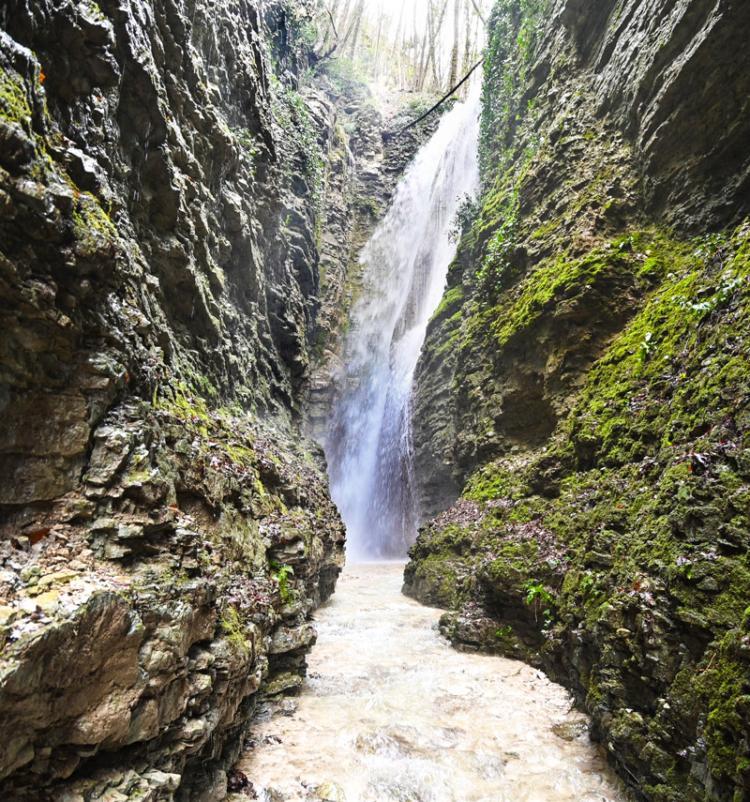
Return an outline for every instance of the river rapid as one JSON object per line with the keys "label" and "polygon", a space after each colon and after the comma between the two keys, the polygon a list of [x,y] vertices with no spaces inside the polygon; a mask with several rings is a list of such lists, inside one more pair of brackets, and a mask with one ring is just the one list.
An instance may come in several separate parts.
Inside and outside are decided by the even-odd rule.
{"label": "river rapid", "polygon": [[573,709],[569,694],[534,668],[507,659],[453,650],[437,631],[438,610],[427,608],[401,594],[402,563],[372,563],[348,566],[331,601],[317,615],[319,638],[309,657],[309,676],[298,698],[277,704],[275,713],[261,718],[253,732],[254,744],[238,766],[251,779],[259,799],[268,802],[323,800],[354,802],[625,802],[628,798],[610,772],[597,747],[588,740],[585,718]]}

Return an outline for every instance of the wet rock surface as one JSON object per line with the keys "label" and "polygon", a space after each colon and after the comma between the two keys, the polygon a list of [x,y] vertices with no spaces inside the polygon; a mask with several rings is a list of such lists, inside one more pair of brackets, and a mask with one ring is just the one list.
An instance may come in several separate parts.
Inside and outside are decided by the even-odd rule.
{"label": "wet rock surface", "polygon": [[309,9],[300,3],[103,2],[6,2],[0,10],[0,434],[0,712],[7,735],[0,747],[0,797],[15,800],[224,799],[228,774],[259,697],[299,686],[314,633],[311,612],[332,593],[343,561],[344,529],[328,495],[321,454],[300,435],[296,421],[308,375],[320,286],[320,249],[316,234],[327,201],[327,156],[336,135],[336,109],[324,93],[298,80],[311,61],[300,37]]}
{"label": "wet rock surface", "polygon": [[746,6],[725,2],[589,4],[569,1],[509,5],[494,11],[487,59],[481,158],[486,179],[481,201],[468,217],[443,301],[432,321],[418,371],[415,404],[415,458],[426,522],[406,569],[406,590],[418,599],[448,608],[440,628],[460,648],[479,649],[527,660],[570,687],[621,774],[646,799],[661,802],[734,802],[750,795],[748,609],[750,601],[748,491],[748,292],[747,155],[734,136],[745,136],[747,68],[731,57],[732,43],[750,32]]}

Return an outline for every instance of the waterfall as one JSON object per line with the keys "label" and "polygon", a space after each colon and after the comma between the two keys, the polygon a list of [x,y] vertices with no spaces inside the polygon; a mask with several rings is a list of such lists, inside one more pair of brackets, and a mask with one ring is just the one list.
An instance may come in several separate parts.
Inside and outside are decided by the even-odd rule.
{"label": "waterfall", "polygon": [[397,187],[391,207],[362,252],[363,294],[353,309],[344,348],[344,372],[338,382],[338,398],[331,413],[325,447],[329,465],[332,494],[348,528],[348,557],[353,560],[402,557],[415,536],[418,522],[412,465],[411,428],[411,397],[414,374],[430,317],[440,302],[449,266],[457,248],[448,235],[462,196],[475,194],[478,184],[477,147],[478,133],[479,89],[477,85],[466,102],[458,104],[443,117],[433,137],[421,148]]}

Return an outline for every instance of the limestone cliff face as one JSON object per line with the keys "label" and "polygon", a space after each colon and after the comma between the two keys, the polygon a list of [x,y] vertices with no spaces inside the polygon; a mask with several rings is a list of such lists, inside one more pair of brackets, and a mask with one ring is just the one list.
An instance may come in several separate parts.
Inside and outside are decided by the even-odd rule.
{"label": "limestone cliff face", "polygon": [[362,291],[362,267],[359,263],[359,256],[379,221],[384,217],[398,182],[418,149],[436,130],[440,115],[435,114],[407,131],[401,130],[424,111],[424,98],[418,98],[406,105],[399,103],[396,111],[379,109],[365,86],[339,78],[325,81],[326,92],[338,111],[339,120],[329,158],[329,184],[332,202],[327,204],[322,225],[321,250],[321,308],[317,318],[311,373],[304,404],[305,429],[319,442],[326,440],[330,412],[346,379],[342,356],[350,314]]}
{"label": "limestone cliff face", "polygon": [[0,366],[0,709],[5,737],[0,745],[0,795],[5,799],[151,799],[220,799],[226,795],[227,776],[259,694],[277,693],[301,683],[305,652],[315,638],[309,614],[332,591],[343,560],[343,527],[330,500],[318,452],[300,437],[295,423],[308,368],[319,298],[319,227],[329,199],[329,153],[336,135],[336,112],[327,97],[298,83],[310,60],[300,38],[308,16],[305,2],[84,1],[72,3],[11,1],[0,8]]}
{"label": "limestone cliff face", "polygon": [[[506,337],[498,354],[445,349],[433,356],[458,330],[456,311],[476,301],[489,307],[510,297],[509,285],[551,253],[581,255],[620,231],[654,222],[685,232],[702,233],[740,219],[750,211],[750,159],[744,144],[750,135],[749,72],[732,50],[750,26],[750,11],[741,4],[715,2],[647,3],[606,1],[592,11],[586,2],[545,3],[550,19],[496,16],[495,41],[498,50],[486,69],[482,173],[493,176],[504,165],[473,232],[465,241],[449,279],[449,291],[431,327],[419,374],[416,450],[426,515],[437,511],[453,500],[480,460],[514,447],[544,442],[570,407],[566,397],[606,340],[635,309],[615,295],[630,290],[622,285],[574,315],[598,315],[581,342],[579,320],[569,320],[563,331],[549,331],[549,315],[537,316],[547,344],[531,353],[520,338]],[[523,37],[531,35],[531,25],[538,25],[533,51]],[[515,49],[511,39],[524,24],[521,44]],[[470,385],[479,381],[494,383],[475,392]],[[529,63],[505,62],[511,52]]]}
{"label": "limestone cliff face", "polygon": [[445,296],[433,320],[418,371],[415,410],[416,459],[425,516],[441,513],[424,527],[407,570],[407,590],[422,599],[453,608],[442,624],[453,641],[532,660],[572,688],[625,778],[649,801],[736,800],[750,793],[750,734],[747,606],[750,602],[747,354],[750,350],[748,214],[748,66],[735,56],[750,32],[750,8],[735,2],[604,2],[501,0],[493,12],[486,64],[481,149],[484,183],[481,200],[462,220],[464,232]]}

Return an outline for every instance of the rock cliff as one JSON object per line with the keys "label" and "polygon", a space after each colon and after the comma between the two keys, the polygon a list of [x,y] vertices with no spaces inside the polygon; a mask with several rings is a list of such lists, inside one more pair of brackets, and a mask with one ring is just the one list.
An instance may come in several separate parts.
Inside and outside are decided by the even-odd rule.
{"label": "rock cliff", "polygon": [[228,768],[235,758],[258,697],[298,686],[313,634],[311,610],[332,593],[343,559],[344,528],[329,498],[320,454],[298,431],[299,408],[309,372],[320,293],[321,221],[340,200],[330,157],[344,138],[331,99],[299,82],[311,59],[305,44],[309,15],[305,2],[172,0],[37,2],[9,1],[0,8],[0,413],[0,704],[5,736],[0,747],[0,795],[4,799],[224,799]]}
{"label": "rock cliff", "polygon": [[425,96],[417,95],[405,104],[402,98],[394,97],[395,109],[380,109],[365,86],[335,73],[325,79],[326,92],[337,108],[341,127],[350,133],[333,140],[339,147],[330,152],[330,187],[337,192],[338,202],[328,205],[322,225],[321,250],[321,308],[317,318],[311,373],[304,404],[305,430],[319,442],[326,442],[330,413],[347,379],[342,357],[350,313],[362,292],[362,267],[359,262],[359,256],[378,223],[385,215],[397,184],[418,149],[436,129],[441,115],[436,113],[404,133],[404,127],[425,112]]}
{"label": "rock cliff", "polygon": [[575,0],[500,0],[493,10],[485,69],[481,151],[484,185],[480,201],[461,215],[463,235],[442,303],[431,323],[418,372],[415,405],[416,463],[426,519],[406,572],[406,592],[449,609],[442,628],[456,644],[529,659],[571,688],[623,776],[643,798],[663,802],[746,799],[750,793],[750,563],[750,468],[750,403],[747,362],[750,351],[750,223],[748,69],[739,54],[750,31],[750,8],[729,0],[579,2]]}

